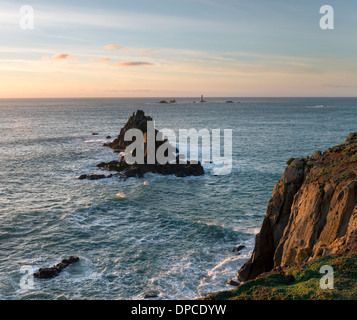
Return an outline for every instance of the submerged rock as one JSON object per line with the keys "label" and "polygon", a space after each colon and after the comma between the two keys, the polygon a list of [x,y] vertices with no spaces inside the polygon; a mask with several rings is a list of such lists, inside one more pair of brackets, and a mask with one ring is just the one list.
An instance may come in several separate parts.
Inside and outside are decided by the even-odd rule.
{"label": "submerged rock", "polygon": [[157,298],[159,294],[157,292],[153,291],[151,291],[147,292],[144,296],[144,299],[155,298]]}
{"label": "submerged rock", "polygon": [[92,174],[88,175],[85,174],[78,177],[79,180],[86,180],[84,179],[92,180],[96,180],[103,179],[107,178],[107,176],[102,174],[100,175],[96,174]]}
{"label": "submerged rock", "polygon": [[243,245],[239,245],[239,246],[232,249],[231,252],[237,252],[239,254],[241,250],[244,250],[242,249],[247,248]]}
{"label": "submerged rock", "polygon": [[63,259],[62,261],[55,265],[51,267],[47,268],[41,268],[37,271],[39,272],[34,273],[34,277],[37,278],[46,279],[50,279],[55,277],[59,275],[59,273],[63,271],[63,269],[72,264],[79,261],[78,257],[71,256],[67,259]]}

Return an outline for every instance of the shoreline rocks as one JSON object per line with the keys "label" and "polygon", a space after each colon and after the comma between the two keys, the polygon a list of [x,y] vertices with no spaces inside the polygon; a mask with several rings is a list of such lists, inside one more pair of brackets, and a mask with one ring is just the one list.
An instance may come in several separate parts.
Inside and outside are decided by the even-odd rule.
{"label": "shoreline rocks", "polygon": [[237,287],[241,284],[231,279],[228,279],[227,282],[227,284],[233,286]]}

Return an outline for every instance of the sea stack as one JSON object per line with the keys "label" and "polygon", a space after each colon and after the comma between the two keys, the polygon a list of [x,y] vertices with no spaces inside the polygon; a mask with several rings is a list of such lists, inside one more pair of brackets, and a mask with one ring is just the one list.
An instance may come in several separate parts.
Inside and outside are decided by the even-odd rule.
{"label": "sea stack", "polygon": [[[138,110],[131,115],[125,125],[121,130],[119,135],[111,142],[103,145],[112,148],[115,153],[124,152],[128,146],[132,144],[132,141],[125,141],[124,138],[126,132],[131,129],[138,129],[144,134],[144,157],[145,163],[143,164],[133,163],[135,164],[129,164],[125,161],[125,157],[122,155],[119,160],[114,160],[107,163],[103,162],[97,165],[98,168],[116,172],[118,173],[114,175],[118,175],[126,177],[143,177],[145,173],[149,172],[162,174],[163,175],[174,175],[178,177],[195,176],[199,176],[204,174],[204,170],[200,162],[194,163],[190,163],[190,160],[183,164],[179,160],[179,151],[176,147],[170,146],[168,140],[166,139],[162,141],[155,141],[155,154],[160,146],[167,145],[169,150],[173,151],[174,155],[173,154],[174,163],[159,164],[155,159],[153,164],[149,159],[148,145],[146,140],[148,132],[148,122],[154,121],[150,116],[146,116],[143,110]],[[156,137],[159,131],[155,129],[155,135]]]}

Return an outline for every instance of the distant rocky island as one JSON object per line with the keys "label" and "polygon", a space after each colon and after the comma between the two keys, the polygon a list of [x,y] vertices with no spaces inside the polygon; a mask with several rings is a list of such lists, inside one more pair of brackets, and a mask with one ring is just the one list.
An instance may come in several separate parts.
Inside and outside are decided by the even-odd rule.
{"label": "distant rocky island", "polygon": [[[254,250],[250,258],[239,270],[237,276],[242,283],[235,290],[217,293],[205,298],[209,299],[356,299],[357,295],[357,140],[357,133],[351,133],[345,142],[322,153],[318,151],[311,157],[289,159],[282,177],[275,186],[266,210],[266,214],[260,231],[256,236]],[[335,268],[335,290],[323,291],[319,285],[319,280],[322,276],[318,270],[323,265],[330,265]]]}
{"label": "distant rocky island", "polygon": [[[163,175],[174,175],[178,177],[199,176],[204,174],[204,170],[200,162],[196,163],[190,163],[190,160],[184,163],[180,163],[179,152],[175,147],[176,153],[174,158],[177,162],[171,163],[161,164],[156,161],[154,164],[148,164],[148,149],[146,141],[147,133],[147,123],[154,120],[150,116],[146,116],[143,110],[138,110],[132,114],[125,125],[120,131],[119,135],[111,142],[103,144],[104,146],[113,149],[113,152],[118,154],[125,151],[132,141],[125,141],[124,138],[127,131],[131,129],[139,129],[144,135],[144,152],[145,164],[139,164],[138,163],[130,164],[126,163],[124,155],[120,156],[119,160],[115,160],[108,162],[98,163],[97,168],[114,172],[116,172],[107,176],[103,174],[82,175],[78,178],[82,180],[85,179],[94,180],[106,178],[110,178],[114,176],[127,177],[142,177],[147,173],[157,173]],[[164,139],[163,141],[155,141],[155,153],[162,144],[169,144],[168,140]],[[155,137],[158,132],[155,128]]]}

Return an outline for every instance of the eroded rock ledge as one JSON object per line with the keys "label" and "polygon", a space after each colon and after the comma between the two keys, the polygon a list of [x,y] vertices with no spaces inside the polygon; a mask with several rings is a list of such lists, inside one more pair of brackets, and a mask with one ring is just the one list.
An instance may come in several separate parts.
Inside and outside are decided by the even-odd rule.
{"label": "eroded rock ledge", "polygon": [[290,159],[281,179],[276,184],[266,210],[266,214],[260,231],[257,235],[255,241],[255,247],[251,257],[238,272],[238,277],[241,282],[253,279],[264,272],[268,272],[275,268],[302,264],[318,257],[334,254],[344,254],[357,252],[357,133],[351,133],[345,142],[328,150],[324,153],[318,151],[311,157]]}

